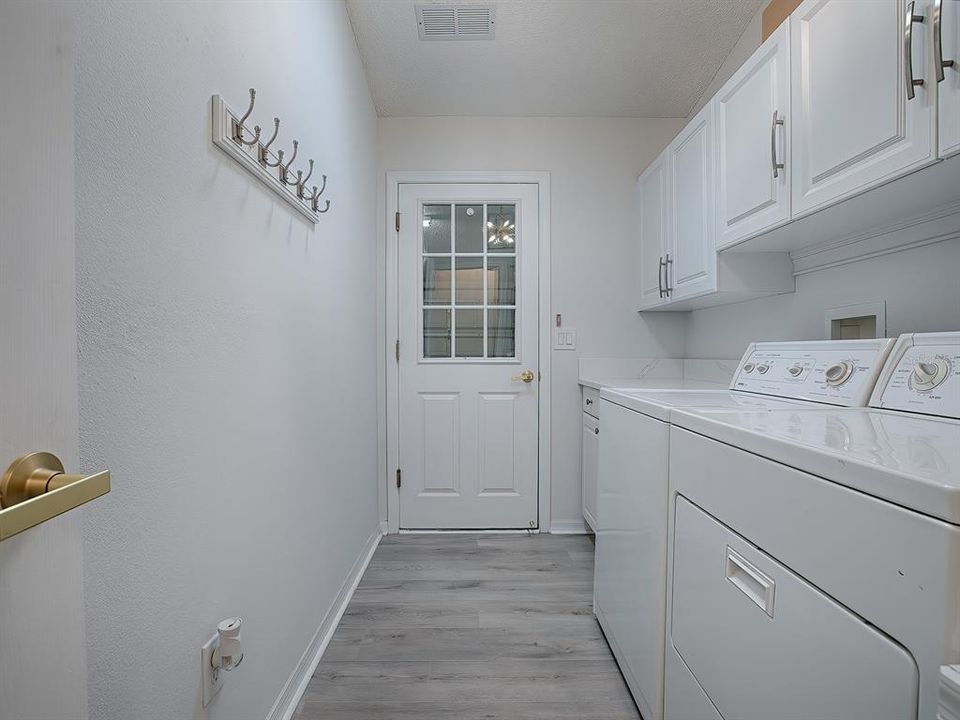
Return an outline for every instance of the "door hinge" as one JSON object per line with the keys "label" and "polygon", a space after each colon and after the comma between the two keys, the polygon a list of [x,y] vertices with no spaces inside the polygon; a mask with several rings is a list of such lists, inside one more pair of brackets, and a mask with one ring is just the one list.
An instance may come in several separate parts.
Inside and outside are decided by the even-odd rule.
{"label": "door hinge", "polygon": [[400,357],[400,343],[399,339],[397,339],[395,345],[395,357],[397,362],[399,363]]}
{"label": "door hinge", "polygon": [[402,473],[400,468],[397,468],[396,473],[396,486],[398,489],[401,488],[402,482]]}
{"label": "door hinge", "polygon": [[395,228],[398,233],[400,230],[400,213],[399,211],[395,213]]}

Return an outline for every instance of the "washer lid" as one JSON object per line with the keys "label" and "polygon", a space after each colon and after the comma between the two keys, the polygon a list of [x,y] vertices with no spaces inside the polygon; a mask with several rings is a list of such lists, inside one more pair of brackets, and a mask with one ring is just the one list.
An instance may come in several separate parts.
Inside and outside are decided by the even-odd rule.
{"label": "washer lid", "polygon": [[621,388],[603,388],[600,397],[632,410],[666,421],[670,421],[672,408],[690,408],[694,407],[736,409],[753,409],[757,410],[787,408],[800,405],[814,407],[819,405],[797,401],[726,390],[643,389]]}
{"label": "washer lid", "polygon": [[960,421],[863,409],[818,409],[804,408],[744,412],[715,409],[678,409],[670,416],[673,424],[891,502],[960,525]]}

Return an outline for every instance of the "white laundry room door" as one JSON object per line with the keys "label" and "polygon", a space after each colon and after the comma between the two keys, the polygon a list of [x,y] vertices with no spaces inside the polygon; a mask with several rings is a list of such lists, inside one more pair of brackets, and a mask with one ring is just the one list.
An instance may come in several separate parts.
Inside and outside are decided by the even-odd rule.
{"label": "white laundry room door", "polygon": [[[73,76],[74,56],[67,5],[56,3],[0,3],[0,189],[0,476],[17,457],[36,451],[52,452],[73,472],[78,464],[78,404],[75,293]],[[8,509],[3,519],[0,546],[0,718],[14,720],[84,720],[88,715],[83,590],[83,551],[79,510],[66,513],[14,534],[19,526]],[[0,479],[0,503],[11,508],[22,498],[8,479]]]}
{"label": "white laundry room door", "polygon": [[399,184],[400,230],[398,234],[399,494],[399,524],[401,529],[501,529],[538,527],[538,407],[539,377],[538,342],[538,189],[536,184]]}

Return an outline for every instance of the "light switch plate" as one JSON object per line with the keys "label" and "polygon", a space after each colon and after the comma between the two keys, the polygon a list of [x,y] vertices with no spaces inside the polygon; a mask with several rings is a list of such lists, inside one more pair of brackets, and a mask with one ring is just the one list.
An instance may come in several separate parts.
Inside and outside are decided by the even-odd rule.
{"label": "light switch plate", "polygon": [[567,327],[554,328],[554,336],[553,350],[576,350],[576,345],[577,331],[573,328]]}
{"label": "light switch plate", "polygon": [[223,675],[225,671],[214,668],[211,663],[213,654],[219,645],[219,635],[215,634],[202,646],[201,653],[202,687],[202,703],[205,708],[219,691],[223,684]]}

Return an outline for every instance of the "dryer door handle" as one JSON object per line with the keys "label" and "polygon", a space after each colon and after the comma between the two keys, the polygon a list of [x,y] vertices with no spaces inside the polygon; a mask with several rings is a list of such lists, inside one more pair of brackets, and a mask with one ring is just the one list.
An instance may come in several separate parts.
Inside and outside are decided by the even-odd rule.
{"label": "dryer door handle", "polygon": [[775,581],[756,567],[733,549],[726,546],[726,579],[772,618],[774,613]]}

